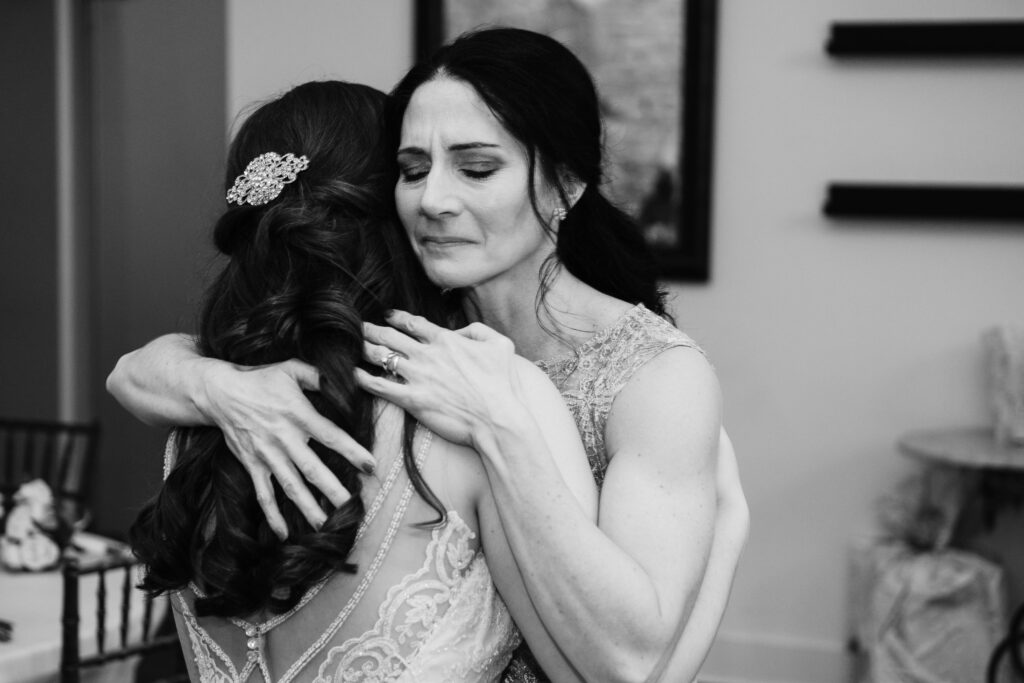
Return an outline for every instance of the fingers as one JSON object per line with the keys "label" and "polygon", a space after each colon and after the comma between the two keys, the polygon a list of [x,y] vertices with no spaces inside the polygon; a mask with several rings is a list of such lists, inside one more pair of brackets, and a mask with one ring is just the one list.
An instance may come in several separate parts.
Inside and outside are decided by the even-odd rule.
{"label": "fingers", "polygon": [[278,507],[272,484],[271,472],[265,466],[257,461],[251,459],[243,462],[251,477],[254,485],[257,501],[273,533],[284,541],[288,535],[288,530],[284,519]]}
{"label": "fingers", "polygon": [[508,338],[483,323],[475,322],[464,327],[454,331],[464,338],[480,341],[492,341],[498,339],[506,339]]}
{"label": "fingers", "polygon": [[[391,351],[388,347],[379,345],[364,341],[363,350],[363,356],[366,361],[374,365],[382,367],[389,373],[399,375],[403,374],[400,368],[409,359],[400,353]],[[391,357],[394,352],[398,354],[393,360]]]}
{"label": "fingers", "polygon": [[355,378],[358,385],[373,395],[389,401],[406,409],[410,409],[409,391],[406,385],[380,377],[375,376],[359,368],[355,368]]}
{"label": "fingers", "polygon": [[390,325],[415,338],[425,341],[430,341],[446,330],[432,323],[425,318],[411,314],[407,312],[399,310],[392,310],[387,317],[387,321]]}
{"label": "fingers", "polygon": [[[363,329],[365,340],[378,345],[385,346],[390,350],[397,351],[408,357],[414,354],[421,344],[417,340],[398,330],[388,327],[383,327],[364,322]],[[382,358],[370,359],[378,365],[382,363]]]}
{"label": "fingers", "polygon": [[[315,411],[303,417],[302,425],[313,439],[341,455],[353,465],[368,475],[375,471],[376,461],[373,455],[343,430],[321,414]],[[350,496],[337,479],[316,455],[310,451],[314,461],[306,462],[304,457],[305,453],[288,453],[293,461],[309,482],[325,493],[335,505],[343,504]],[[339,501],[335,501],[335,495],[344,498]]]}
{"label": "fingers", "polygon": [[299,386],[304,390],[309,391],[319,391],[320,387],[320,373],[315,367],[297,359],[291,359],[280,364],[279,369],[294,379]]}

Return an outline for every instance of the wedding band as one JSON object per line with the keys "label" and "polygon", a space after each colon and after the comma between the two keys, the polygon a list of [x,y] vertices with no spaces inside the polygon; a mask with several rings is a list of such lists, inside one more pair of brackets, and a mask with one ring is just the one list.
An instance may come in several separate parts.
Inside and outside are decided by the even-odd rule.
{"label": "wedding band", "polygon": [[383,369],[390,374],[397,374],[398,361],[403,357],[397,352],[393,351],[384,357],[382,364]]}

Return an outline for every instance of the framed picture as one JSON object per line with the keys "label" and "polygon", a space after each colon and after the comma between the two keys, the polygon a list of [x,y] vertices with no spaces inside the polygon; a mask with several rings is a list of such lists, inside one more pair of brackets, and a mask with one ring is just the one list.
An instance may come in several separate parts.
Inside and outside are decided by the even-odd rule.
{"label": "framed picture", "polygon": [[415,0],[415,55],[421,60],[444,43],[469,30],[491,26],[512,26],[546,33],[569,47],[589,69],[598,87],[605,123],[606,177],[604,193],[637,219],[645,238],[658,259],[663,279],[705,283],[710,277],[710,205],[717,0],[523,0],[512,3],[502,0]]}

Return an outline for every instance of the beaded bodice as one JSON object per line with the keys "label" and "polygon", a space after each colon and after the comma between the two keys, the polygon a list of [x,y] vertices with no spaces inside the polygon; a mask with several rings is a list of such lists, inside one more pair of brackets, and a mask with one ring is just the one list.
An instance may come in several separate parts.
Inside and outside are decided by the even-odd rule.
{"label": "beaded bodice", "polygon": [[560,391],[576,422],[589,460],[592,473],[598,486],[602,485],[609,460],[605,445],[605,425],[615,398],[639,369],[661,352],[674,347],[687,347],[699,349],[695,342],[664,319],[638,304],[613,324],[598,333],[567,356],[562,358],[537,362],[538,366],[545,371]]}
{"label": "beaded bodice", "polygon": [[[448,511],[445,525],[424,529],[422,522],[437,517],[415,493],[399,457],[394,457],[376,493],[366,494],[366,513],[360,526],[351,558],[358,568],[356,574],[335,573],[309,590],[295,608],[281,615],[254,615],[244,620],[196,616],[194,602],[203,592],[194,584],[174,594],[175,617],[193,678],[205,683],[259,683],[303,681],[315,683],[405,683],[411,681],[497,681],[521,638],[497,593],[474,531],[455,508]],[[416,457],[421,467],[430,447],[430,434],[424,432]]]}
{"label": "beaded bodice", "polygon": [[[595,481],[600,489],[610,460],[605,445],[605,427],[614,399],[639,369],[661,352],[674,347],[687,347],[700,350],[695,342],[664,319],[638,304],[610,326],[600,331],[565,357],[537,362],[560,391],[577,424]],[[539,683],[548,680],[524,643],[517,651],[502,679],[504,683]]]}

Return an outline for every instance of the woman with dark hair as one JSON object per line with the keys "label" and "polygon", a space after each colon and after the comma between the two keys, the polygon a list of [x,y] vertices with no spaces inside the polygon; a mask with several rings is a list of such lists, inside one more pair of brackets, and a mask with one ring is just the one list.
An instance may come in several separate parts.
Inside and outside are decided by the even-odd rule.
{"label": "woman with dark hair", "polygon": [[[387,118],[397,161],[395,195],[398,212],[416,256],[450,308],[471,323],[455,332],[400,310],[366,327],[365,359],[394,371],[403,381],[394,383],[358,369],[355,377],[366,390],[400,405],[446,439],[471,446],[480,454],[507,536],[542,623],[583,680],[690,680],[695,676],[716,632],[747,531],[748,517],[730,443],[721,428],[721,398],[715,373],[697,345],[668,322],[654,265],[634,224],[602,195],[602,129],[593,82],[579,60],[560,43],[538,33],[494,28],[464,35],[409,72],[392,94]],[[264,489],[272,473],[311,520],[324,514],[302,500],[308,483],[336,502],[347,495],[342,483],[315,470],[315,454],[299,445],[278,443],[274,434],[295,434],[293,441],[343,439],[342,430],[321,424],[297,388],[314,384],[318,374],[299,363],[246,372],[224,366],[197,366],[188,342],[168,336],[122,359],[109,382],[112,391],[140,418],[220,425]],[[539,429],[514,371],[515,353],[537,363],[555,382],[576,419],[601,496],[598,523],[582,516],[554,468],[563,455]],[[556,679],[535,648],[541,667],[523,650],[505,676],[508,681]],[[263,508],[272,520],[278,514],[273,504]]]}
{"label": "woman with dark hair", "polygon": [[[215,224],[214,242],[226,261],[206,293],[196,348],[207,358],[251,367],[295,359],[318,369],[319,382],[307,395],[320,416],[341,428],[363,455],[348,462],[336,445],[312,442],[318,466],[342,482],[349,496],[314,527],[285,495],[279,496],[287,537],[277,536],[259,510],[257,490],[241,463],[231,456],[223,433],[212,426],[180,429],[168,444],[164,486],[140,513],[131,530],[132,547],[148,568],[142,586],[151,593],[169,592],[193,681],[497,681],[520,639],[509,613],[560,678],[575,678],[536,617],[502,531],[479,455],[430,433],[397,407],[363,392],[354,377],[363,355],[363,323],[383,323],[388,309],[406,305],[429,315],[439,308],[394,218],[382,125],[384,95],[370,87],[338,82],[305,83],[257,109],[242,126],[228,153],[228,209]],[[522,360],[513,370],[540,409],[546,435],[562,443],[564,474],[586,515],[593,517],[597,499],[573,422],[554,387],[537,368]],[[324,508],[329,502],[320,494],[314,502]]]}

